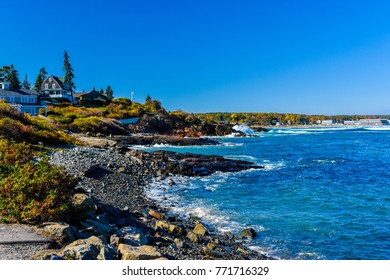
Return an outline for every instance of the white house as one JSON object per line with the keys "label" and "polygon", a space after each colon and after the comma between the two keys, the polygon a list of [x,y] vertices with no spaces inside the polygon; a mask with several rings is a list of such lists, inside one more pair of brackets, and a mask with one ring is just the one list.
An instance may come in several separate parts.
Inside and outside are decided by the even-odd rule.
{"label": "white house", "polygon": [[10,103],[12,107],[19,109],[22,113],[28,113],[32,115],[39,115],[39,108],[47,108],[39,103],[38,94],[35,90],[31,90],[23,89],[14,90],[9,87],[10,83],[6,82],[2,82],[0,85],[0,99],[4,100],[8,103]]}
{"label": "white house", "polygon": [[359,122],[360,125],[374,126],[378,126],[389,125],[389,121],[385,119],[360,119]]}
{"label": "white house", "polygon": [[333,124],[335,122],[332,120],[322,120],[321,124],[324,125],[329,126]]}

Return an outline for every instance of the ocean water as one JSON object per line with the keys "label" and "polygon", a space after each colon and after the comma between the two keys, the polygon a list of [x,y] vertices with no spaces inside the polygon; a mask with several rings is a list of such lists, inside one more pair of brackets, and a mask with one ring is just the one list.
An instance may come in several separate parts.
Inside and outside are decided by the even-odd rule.
{"label": "ocean water", "polygon": [[148,191],[149,196],[181,216],[197,215],[207,224],[219,232],[229,231],[236,233],[247,227],[252,227],[260,234],[248,244],[253,248],[273,257],[281,259],[327,259],[334,260],[345,259],[350,260],[363,259],[367,260],[390,259],[390,128],[361,127],[355,128],[300,129],[274,129],[267,133],[259,133],[256,138],[219,138],[223,145],[206,147],[185,147],[177,148],[163,145],[147,148],[148,150],[165,149],[174,151],[221,155],[229,158],[248,160],[265,167],[261,170],[251,170],[234,173],[217,173],[207,177],[191,178],[177,176],[173,178],[175,185],[169,184],[168,180],[153,182]]}

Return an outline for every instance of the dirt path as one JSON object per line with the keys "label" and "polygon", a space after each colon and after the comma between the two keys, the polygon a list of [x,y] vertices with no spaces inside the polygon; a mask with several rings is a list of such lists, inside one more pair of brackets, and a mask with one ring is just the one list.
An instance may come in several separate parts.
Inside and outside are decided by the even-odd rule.
{"label": "dirt path", "polygon": [[31,259],[31,257],[37,254],[41,250],[48,249],[50,246],[51,240],[44,236],[37,233],[32,226],[17,224],[0,224],[0,260],[14,260]]}

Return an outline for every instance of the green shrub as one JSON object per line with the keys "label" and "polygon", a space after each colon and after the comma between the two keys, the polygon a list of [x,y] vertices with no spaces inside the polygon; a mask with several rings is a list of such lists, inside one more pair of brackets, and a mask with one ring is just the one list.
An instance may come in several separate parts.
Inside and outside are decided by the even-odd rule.
{"label": "green shrub", "polygon": [[0,100],[0,118],[8,117],[9,118],[13,119],[23,122],[26,122],[25,115],[15,108],[11,107],[10,104],[6,103],[4,100]]}
{"label": "green shrub", "polygon": [[117,134],[121,135],[126,134],[126,130],[119,124],[115,123],[112,119],[95,117],[96,116],[90,116],[92,117],[76,119],[70,126],[71,131],[87,133],[85,132],[98,133],[102,133],[107,135],[112,134]]}
{"label": "green shrub", "polygon": [[42,159],[36,162],[28,144],[10,142],[6,140],[0,140],[0,215],[3,221],[11,222],[40,223],[47,221],[57,221],[66,217],[70,209],[71,193],[74,183],[61,168],[52,165],[48,163],[48,159]]}
{"label": "green shrub", "polygon": [[8,117],[4,117],[0,119],[0,138],[12,139],[13,140],[17,141],[21,141],[24,139],[29,138],[29,134],[33,131],[33,128],[29,126],[23,124],[21,121],[12,119]]}
{"label": "green shrub", "polygon": [[87,118],[81,118],[77,119],[73,122],[71,126],[73,129],[74,130],[81,132],[91,132],[95,133],[98,132],[98,125],[103,121],[97,117],[91,116]]}

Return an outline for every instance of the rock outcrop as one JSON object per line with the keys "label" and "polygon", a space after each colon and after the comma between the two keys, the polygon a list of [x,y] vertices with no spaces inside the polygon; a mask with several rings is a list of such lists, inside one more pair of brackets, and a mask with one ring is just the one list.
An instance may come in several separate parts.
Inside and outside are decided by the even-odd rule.
{"label": "rock outcrop", "polygon": [[[214,156],[208,157],[190,154],[180,155],[175,153],[165,152],[148,153],[140,151],[118,152],[114,149],[99,149],[87,147],[78,147],[67,151],[56,151],[51,158],[51,162],[65,167],[68,173],[76,177],[78,182],[73,199],[73,204],[77,211],[86,211],[86,215],[78,214],[72,225],[63,223],[55,224],[46,224],[43,229],[56,240],[61,248],[50,251],[38,256],[39,259],[152,259],[200,259],[263,259],[267,258],[259,253],[248,249],[244,243],[246,239],[236,237],[228,234],[220,235],[212,225],[206,225],[199,219],[183,219],[156,205],[145,196],[144,187],[148,180],[156,176],[162,176],[167,172],[166,168],[173,168],[172,172],[176,173],[177,166],[186,166],[184,174],[197,175],[200,168],[206,168],[213,172],[217,170],[229,171],[253,168],[253,163],[229,160]],[[126,167],[126,172],[118,172],[119,167]]]}

